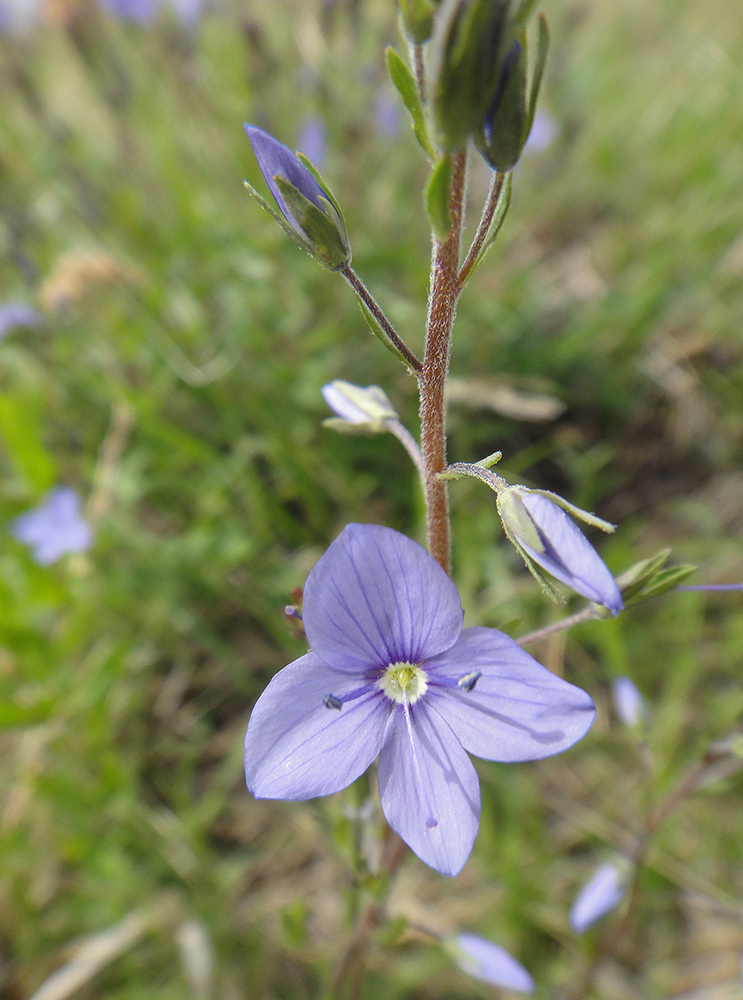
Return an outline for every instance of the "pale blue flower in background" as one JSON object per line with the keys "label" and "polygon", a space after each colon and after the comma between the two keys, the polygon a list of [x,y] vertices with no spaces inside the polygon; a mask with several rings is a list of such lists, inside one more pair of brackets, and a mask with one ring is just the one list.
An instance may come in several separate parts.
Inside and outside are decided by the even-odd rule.
{"label": "pale blue flower in background", "polygon": [[492,628],[463,628],[463,610],[456,586],[424,547],[389,528],[351,523],[312,569],[304,589],[303,620],[311,651],[277,673],[253,708],[245,740],[246,784],[257,798],[303,800],[337,792],[355,781],[379,755],[378,780],[382,808],[389,824],[422,860],[443,874],[455,875],[467,861],[478,830],[480,810],[479,779],[467,753],[490,760],[512,762],[541,759],[565,750],[587,733],[596,712],[589,695],[546,670],[506,635]]}
{"label": "pale blue flower in background", "polygon": [[374,123],[379,137],[388,140],[395,140],[401,133],[404,119],[399,100],[387,87],[378,89],[374,99]]}
{"label": "pale blue flower in background", "polygon": [[0,341],[12,330],[18,327],[37,327],[42,321],[42,317],[39,312],[27,304],[17,302],[0,305]]}
{"label": "pale blue flower in background", "polygon": [[559,128],[554,118],[545,112],[537,111],[535,115],[531,130],[523,151],[525,153],[538,153],[548,148],[555,140],[559,133]]}
{"label": "pale blue flower in background", "polygon": [[304,119],[300,125],[297,141],[297,150],[304,154],[318,170],[322,170],[325,163],[327,150],[327,129],[322,119],[316,116],[311,116]]}
{"label": "pale blue flower in background", "polygon": [[523,993],[533,993],[535,986],[532,977],[522,965],[500,946],[480,936],[465,933],[445,940],[442,945],[462,971],[468,975],[490,985]]}
{"label": "pale blue flower in background", "polygon": [[154,19],[157,8],[157,0],[101,0],[102,4],[109,12],[126,20],[130,20],[141,25],[149,24]]}
{"label": "pale blue flower in background", "polygon": [[78,493],[70,487],[58,487],[50,492],[40,505],[15,519],[9,528],[14,538],[32,547],[34,560],[43,566],[53,563],[66,553],[86,551],[92,543],[92,529],[81,513],[81,502]]}
{"label": "pale blue flower in background", "polygon": [[7,34],[20,34],[37,23],[40,19],[41,9],[41,0],[0,0],[0,33]]}
{"label": "pale blue flower in background", "polygon": [[615,679],[613,683],[613,694],[615,710],[620,720],[628,727],[634,727],[639,725],[647,718],[647,708],[644,700],[636,686],[628,677],[622,676]]}
{"label": "pale blue flower in background", "polygon": [[606,863],[601,865],[577,895],[570,914],[570,922],[574,931],[582,933],[598,920],[616,908],[623,899],[626,887],[627,874],[623,867],[614,863]]}

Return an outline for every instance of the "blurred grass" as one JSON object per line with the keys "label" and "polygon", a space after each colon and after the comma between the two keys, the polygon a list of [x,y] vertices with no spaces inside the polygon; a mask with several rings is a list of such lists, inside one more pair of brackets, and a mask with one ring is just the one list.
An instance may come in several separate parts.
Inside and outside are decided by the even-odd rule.
{"label": "blurred grass", "polygon": [[[44,310],[44,326],[10,334],[0,345],[0,517],[4,525],[61,481],[91,497],[97,537],[92,552],[42,570],[9,535],[0,550],[0,995],[26,999],[69,954],[68,944],[165,900],[150,930],[78,994],[116,999],[195,996],[175,941],[175,928],[196,919],[214,948],[214,997],[316,997],[338,957],[345,917],[358,903],[353,871],[355,825],[343,812],[364,787],[316,805],[255,803],[241,784],[241,741],[250,706],[272,673],[301,652],[278,613],[329,541],[348,520],[377,521],[421,537],[422,509],[405,456],[393,441],[335,437],[322,428],[321,385],[335,377],[383,385],[411,427],[416,425],[414,385],[368,335],[349,292],[297,251],[245,195],[240,180],[258,181],[241,122],[251,120],[293,144],[305,115],[322,115],[330,132],[326,172],[346,212],[357,267],[415,349],[420,349],[428,271],[428,238],[419,211],[425,161],[404,127],[397,139],[376,135],[373,109],[384,80],[382,46],[397,41],[393,4],[283,3],[215,8],[190,37],[165,13],[146,30],[83,8],[58,6],[25,36],[0,38],[0,301],[25,300]],[[561,131],[552,148],[523,159],[504,233],[461,302],[453,362],[454,375],[490,377],[520,392],[545,391],[565,403],[565,414],[550,424],[521,422],[490,410],[452,409],[450,455],[472,461],[501,448],[504,474],[557,491],[621,524],[602,549],[616,572],[668,543],[709,582],[741,579],[743,341],[743,129],[740,118],[743,24],[732,0],[587,5],[550,0],[553,47],[543,101]],[[480,764],[485,810],[473,859],[459,880],[447,882],[411,860],[395,889],[391,909],[438,931],[470,929],[492,936],[526,962],[545,996],[574,981],[604,930],[577,940],[566,923],[572,897],[608,848],[622,849],[641,822],[648,786],[659,795],[743,712],[743,614],[738,597],[686,594],[556,638],[534,650],[541,660],[591,691],[601,710],[592,736],[563,759],[517,768]],[[701,988],[734,991],[743,936],[740,780],[733,776],[686,804],[662,831],[645,875],[639,912],[616,957],[602,967],[596,997],[681,996]],[[456,574],[470,621],[523,632],[557,617],[499,538],[491,496],[476,485],[453,485]],[[368,997],[489,995],[413,940],[373,953]],[[609,681],[619,672],[631,675],[651,703],[654,770],[609,709]],[[485,171],[474,164],[471,205],[484,195]]]}

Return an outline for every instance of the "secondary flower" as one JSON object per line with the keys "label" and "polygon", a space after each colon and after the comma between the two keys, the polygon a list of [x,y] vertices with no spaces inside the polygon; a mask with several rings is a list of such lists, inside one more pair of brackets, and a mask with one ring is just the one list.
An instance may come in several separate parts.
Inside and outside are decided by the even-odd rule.
{"label": "secondary flower", "polygon": [[344,220],[339,206],[328,189],[319,182],[312,169],[286,146],[264,131],[252,125],[245,124],[245,129],[262,173],[283,218],[278,217],[251,187],[247,187],[275,217],[301,246],[327,267],[334,269],[343,267],[349,263],[351,256]]}
{"label": "secondary flower", "polygon": [[462,971],[476,979],[497,987],[525,993],[533,993],[535,986],[532,977],[521,964],[500,946],[488,940],[473,934],[460,934],[443,942],[444,947]]}
{"label": "secondary flower", "polygon": [[327,404],[336,414],[336,418],[329,418],[323,423],[339,430],[366,430],[370,433],[380,433],[387,429],[386,425],[391,421],[399,421],[398,416],[384,391],[379,387],[374,385],[365,387],[358,386],[343,380],[336,380],[322,387],[321,392]]}
{"label": "secondary flower", "polygon": [[617,907],[623,898],[626,887],[626,874],[619,865],[612,863],[605,863],[598,868],[592,877],[583,887],[576,898],[570,913],[571,927],[578,933],[582,933],[599,919]]}
{"label": "secondary flower", "polygon": [[477,834],[480,810],[479,781],[467,753],[491,760],[511,762],[539,759],[565,750],[587,733],[596,712],[589,696],[541,666],[509,637],[490,628],[463,628],[463,611],[456,586],[424,548],[399,533],[381,526],[350,524],[311,570],[304,592],[303,619],[311,651],[277,673],[255,705],[245,737],[245,770],[248,789],[258,798],[301,800],[338,792],[359,777],[379,755],[378,782],[383,810],[388,822],[422,860],[443,874],[455,875],[466,862]]}
{"label": "secondary flower", "polygon": [[615,710],[621,722],[628,727],[635,727],[642,723],[647,718],[647,708],[644,700],[637,687],[628,677],[620,676],[613,681],[613,694]]}
{"label": "secondary flower", "polygon": [[76,491],[69,487],[59,487],[50,492],[42,504],[15,519],[10,529],[15,538],[31,547],[36,562],[44,566],[53,563],[66,553],[86,551],[92,542],[92,529],[80,514],[80,498]]}
{"label": "secondary flower", "polygon": [[[497,506],[506,534],[520,552],[532,572],[535,564],[589,600],[604,606],[615,615],[623,608],[621,593],[611,573],[596,551],[565,511],[544,492],[521,486],[510,486],[498,493]],[[606,530],[613,530],[611,525],[570,505],[569,509],[589,522]]]}
{"label": "secondary flower", "polygon": [[15,327],[34,327],[39,325],[42,320],[41,313],[24,303],[12,302],[0,306],[0,341]]}

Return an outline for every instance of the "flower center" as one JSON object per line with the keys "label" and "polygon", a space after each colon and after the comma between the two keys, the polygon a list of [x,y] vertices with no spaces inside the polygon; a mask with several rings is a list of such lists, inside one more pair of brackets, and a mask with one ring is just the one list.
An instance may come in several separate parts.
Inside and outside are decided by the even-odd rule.
{"label": "flower center", "polygon": [[378,682],[380,688],[389,699],[399,703],[413,704],[426,693],[428,683],[425,672],[419,665],[406,662],[399,662],[390,665]]}

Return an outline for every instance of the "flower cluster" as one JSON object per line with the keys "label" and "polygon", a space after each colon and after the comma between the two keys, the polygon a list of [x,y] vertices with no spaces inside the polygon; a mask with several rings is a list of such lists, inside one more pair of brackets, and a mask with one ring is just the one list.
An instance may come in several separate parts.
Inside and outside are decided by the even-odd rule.
{"label": "flower cluster", "polygon": [[303,619],[311,651],[277,673],[255,705],[246,733],[245,769],[248,788],[259,798],[301,800],[338,792],[356,779],[379,757],[378,780],[383,811],[390,825],[425,862],[443,874],[455,875],[468,859],[478,830],[480,807],[479,780],[467,753],[489,760],[512,762],[540,759],[567,749],[587,732],[595,715],[594,703],[585,692],[550,673],[505,634],[491,628],[463,628],[463,611],[456,586],[426,550],[401,534],[382,526],[351,524],[335,540],[310,573],[304,592]]}

